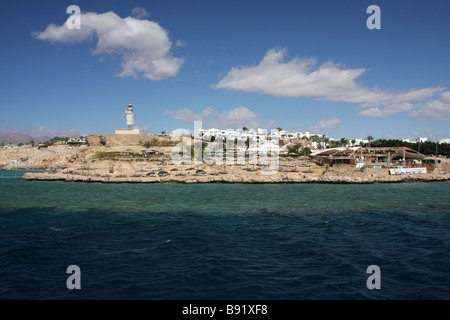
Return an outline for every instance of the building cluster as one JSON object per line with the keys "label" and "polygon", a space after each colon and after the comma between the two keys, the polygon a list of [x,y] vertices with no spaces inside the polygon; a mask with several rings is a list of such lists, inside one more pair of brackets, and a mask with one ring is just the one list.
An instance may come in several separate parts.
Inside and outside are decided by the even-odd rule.
{"label": "building cluster", "polygon": [[86,138],[87,137],[71,137],[73,138],[60,139],[50,143],[51,144],[45,143],[40,143],[36,145],[28,144],[8,144],[0,148],[5,150],[12,149],[23,149],[32,148],[35,146],[39,147],[51,145],[76,145],[85,144],[87,143]]}
{"label": "building cluster", "polygon": [[[423,143],[428,141],[428,138],[426,137],[418,137],[415,141],[411,141],[411,139],[402,139],[402,142],[413,143]],[[442,143],[444,142],[439,142]]]}
{"label": "building cluster", "polygon": [[[307,131],[303,132],[299,131],[295,132],[291,132],[281,129],[270,130],[258,128],[257,130],[249,130],[245,128],[236,130],[232,129],[223,129],[211,128],[209,129],[199,129],[196,134],[196,138],[202,138],[205,140],[210,141],[214,136],[214,139],[221,138],[230,139],[232,140],[241,139],[245,140],[254,138],[261,137],[267,140],[278,140],[280,146],[299,143],[312,149],[320,149],[325,147],[334,141],[341,141],[341,139],[336,139],[329,137],[327,133],[321,134],[311,133]],[[359,146],[370,142],[366,139],[347,139],[341,146]]]}
{"label": "building cluster", "polygon": [[72,137],[67,140],[58,140],[54,143],[55,145],[80,144],[86,144],[86,139],[85,137],[81,137],[77,138]]}
{"label": "building cluster", "polygon": [[[418,137],[415,141],[411,141],[411,139],[405,139],[401,140],[404,142],[411,143],[423,143],[429,141],[431,141],[426,137]],[[448,145],[450,142],[450,138],[446,138],[439,140],[438,143],[441,144],[447,143]]]}
{"label": "building cluster", "polygon": [[32,148],[32,145],[30,144],[23,144],[19,145],[13,144],[9,144],[2,147],[4,148],[1,148],[5,150],[12,149],[21,149]]}
{"label": "building cluster", "polygon": [[263,136],[267,139],[276,139],[280,140],[293,139],[310,139],[317,136],[317,139],[323,139],[327,135],[316,134],[312,134],[309,132],[288,132],[282,129],[269,130],[258,128],[257,130],[249,129],[244,128],[235,130],[233,129],[221,129],[212,128],[208,129],[198,129],[198,136],[208,139],[212,137],[218,138],[223,137],[227,139],[244,139],[251,138],[259,136]]}

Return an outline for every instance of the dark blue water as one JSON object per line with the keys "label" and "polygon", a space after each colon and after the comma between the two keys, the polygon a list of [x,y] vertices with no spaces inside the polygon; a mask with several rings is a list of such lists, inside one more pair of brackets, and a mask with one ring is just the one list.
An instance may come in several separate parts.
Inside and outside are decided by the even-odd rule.
{"label": "dark blue water", "polygon": [[[450,299],[450,182],[356,185],[305,184],[256,185],[220,184],[185,185],[169,184],[95,184],[52,182],[33,182],[11,179],[0,180],[0,299]],[[369,290],[366,285],[368,265],[378,265],[381,270],[381,290]],[[81,270],[81,290],[67,290],[68,265],[78,265]]]}

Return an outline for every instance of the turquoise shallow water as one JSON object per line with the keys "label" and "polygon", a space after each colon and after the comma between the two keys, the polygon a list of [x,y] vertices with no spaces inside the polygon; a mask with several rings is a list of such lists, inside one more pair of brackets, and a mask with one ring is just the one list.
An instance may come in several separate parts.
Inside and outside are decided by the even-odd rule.
{"label": "turquoise shallow water", "polygon": [[[216,184],[183,185],[179,184],[95,184],[52,182],[37,182],[3,178],[0,182],[0,299],[318,299],[450,299],[450,232],[449,182],[357,185],[317,184],[286,184],[262,185]],[[66,286],[66,267],[73,264],[79,265],[82,275],[82,290],[69,291]],[[374,264],[381,268],[381,290],[368,290],[366,268]]]}

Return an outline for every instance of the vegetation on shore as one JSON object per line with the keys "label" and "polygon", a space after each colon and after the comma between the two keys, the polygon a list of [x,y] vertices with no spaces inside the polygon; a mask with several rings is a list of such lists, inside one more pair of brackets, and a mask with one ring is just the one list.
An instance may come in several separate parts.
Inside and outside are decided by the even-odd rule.
{"label": "vegetation on shore", "polygon": [[436,155],[436,149],[438,154],[445,156],[450,156],[450,144],[446,143],[441,144],[436,142],[429,141],[423,142],[406,142],[401,140],[391,139],[388,140],[384,139],[379,139],[371,142],[371,147],[408,147],[421,153],[425,155]]}
{"label": "vegetation on shore", "polygon": [[178,141],[173,141],[169,139],[162,139],[152,138],[152,139],[144,141],[140,141],[140,145],[148,149],[149,148],[157,146],[174,146],[178,144],[180,142]]}

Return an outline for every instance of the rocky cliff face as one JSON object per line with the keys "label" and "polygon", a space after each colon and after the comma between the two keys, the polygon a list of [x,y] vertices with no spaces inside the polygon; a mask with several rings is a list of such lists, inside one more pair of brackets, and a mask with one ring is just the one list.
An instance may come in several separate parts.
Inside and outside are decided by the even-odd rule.
{"label": "rocky cliff face", "polygon": [[394,176],[382,174],[383,175],[361,173],[350,175],[327,174],[321,175],[316,175],[296,173],[279,173],[267,176],[258,174],[251,175],[245,174],[233,174],[194,176],[138,177],[125,176],[120,177],[93,176],[59,173],[27,173],[23,176],[25,180],[55,180],[85,182],[126,183],[185,183],[189,184],[196,183],[362,183],[374,183],[378,182],[382,183],[399,182],[428,181],[441,181],[450,180],[450,173],[444,174],[424,174],[396,175]]}

